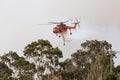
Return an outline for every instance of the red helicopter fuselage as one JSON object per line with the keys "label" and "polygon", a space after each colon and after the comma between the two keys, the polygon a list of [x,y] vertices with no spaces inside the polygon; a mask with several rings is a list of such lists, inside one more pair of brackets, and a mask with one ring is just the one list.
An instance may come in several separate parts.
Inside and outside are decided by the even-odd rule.
{"label": "red helicopter fuselage", "polygon": [[53,33],[57,34],[58,33],[67,32],[68,28],[69,30],[74,29],[76,28],[76,24],[75,22],[74,26],[67,26],[66,24],[60,25],[56,25],[58,26],[53,28]]}

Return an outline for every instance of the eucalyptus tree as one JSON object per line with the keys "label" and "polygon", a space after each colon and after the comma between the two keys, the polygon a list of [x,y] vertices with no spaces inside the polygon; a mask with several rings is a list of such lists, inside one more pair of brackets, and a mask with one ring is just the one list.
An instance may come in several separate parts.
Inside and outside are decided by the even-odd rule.
{"label": "eucalyptus tree", "polygon": [[13,73],[14,77],[17,77],[17,71],[15,67],[11,65],[13,64],[12,63],[16,61],[18,58],[19,60],[19,56],[16,52],[10,51],[9,52],[4,54],[4,55],[1,56],[1,59],[3,63],[7,64],[7,66],[13,70]]}
{"label": "eucalyptus tree", "polygon": [[74,75],[75,79],[80,80],[86,80],[88,74],[90,69],[91,59],[90,58],[90,54],[89,54],[85,51],[81,50],[77,50],[76,52],[71,55],[71,59],[75,70],[74,74],[75,76]]}
{"label": "eucalyptus tree", "polygon": [[[89,52],[92,56],[96,56],[94,58],[98,57],[97,56],[98,53],[99,55],[103,53],[106,53],[104,54],[109,55],[109,51],[113,50],[112,49],[112,45],[106,41],[102,41],[92,40],[91,41],[85,40],[87,41],[81,44],[82,50]],[[93,60],[94,62],[94,59]]]}
{"label": "eucalyptus tree", "polygon": [[13,80],[12,75],[13,71],[4,63],[0,61],[0,80]]}
{"label": "eucalyptus tree", "polygon": [[106,79],[104,80],[120,80],[119,77],[114,73],[116,72],[110,72],[106,77]]}
{"label": "eucalyptus tree", "polygon": [[120,65],[117,65],[114,69],[115,74],[118,78],[118,80],[120,80]]}
{"label": "eucalyptus tree", "polygon": [[31,43],[26,46],[25,45],[24,52],[24,56],[35,63],[37,72],[37,77],[40,79],[42,79],[42,76],[45,74],[53,73],[60,68],[59,65],[59,58],[62,58],[63,54],[62,56],[62,53],[58,47],[54,48],[52,46],[48,40],[44,40],[40,39],[42,40],[35,41]]}
{"label": "eucalyptus tree", "polygon": [[[87,39],[87,41],[81,44],[82,50],[88,52],[86,53],[90,54],[89,60],[91,61],[90,70],[89,76],[88,80],[97,80],[101,79],[101,80],[106,78],[107,75],[110,71],[110,60],[114,61],[113,60],[114,55],[111,59],[111,57],[112,45],[106,41],[100,41],[94,40],[88,41]],[[112,66],[115,64],[111,64]]]}
{"label": "eucalyptus tree", "polygon": [[[80,45],[80,49],[75,52],[71,55],[71,59],[67,60],[67,64],[66,61],[62,62],[63,70],[61,71],[65,71],[61,74],[65,73],[64,74],[68,73],[66,72],[71,72],[72,76],[72,78],[67,77],[67,79],[68,79],[71,80],[69,79],[75,80],[73,79],[82,80],[105,80],[106,78],[106,77],[110,71],[110,63],[113,67],[114,63],[111,64],[110,61],[114,59],[113,58],[115,55],[111,57],[112,47],[112,45],[106,41],[102,41],[92,40],[91,41],[87,40],[88,41],[84,42]],[[63,74],[62,77],[64,77]]]}
{"label": "eucalyptus tree", "polygon": [[28,77],[28,80],[32,80],[35,73],[35,67],[34,63],[29,63],[31,62],[26,61],[24,57],[20,57],[16,52],[10,51],[9,52],[5,54],[2,56],[1,57],[2,62],[8,65],[9,68],[13,70],[13,75],[14,79],[22,80],[20,79],[23,78],[21,79],[24,80],[24,78],[27,79]]}
{"label": "eucalyptus tree", "polygon": [[30,63],[29,61],[26,61],[24,57],[20,57],[19,59],[12,63],[12,66],[14,66],[16,70],[17,69],[19,71],[17,76],[19,80],[33,80],[34,79],[34,75],[36,70],[35,71],[35,67],[34,63]]}
{"label": "eucalyptus tree", "polygon": [[16,60],[20,58],[18,54],[16,52],[10,51],[7,53],[6,53],[3,55],[1,57],[2,62],[3,62],[9,66],[11,66],[11,63],[16,61]]}
{"label": "eucalyptus tree", "polygon": [[60,62],[60,66],[61,68],[59,72],[56,74],[60,74],[61,75],[63,80],[73,80],[74,78],[74,74],[75,70],[73,65],[71,61],[71,59],[67,59],[63,62]]}

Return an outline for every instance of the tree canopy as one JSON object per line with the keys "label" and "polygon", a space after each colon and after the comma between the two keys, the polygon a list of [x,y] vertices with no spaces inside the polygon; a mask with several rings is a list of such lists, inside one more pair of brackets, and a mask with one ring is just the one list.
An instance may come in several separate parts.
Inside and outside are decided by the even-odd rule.
{"label": "tree canopy", "polygon": [[53,80],[119,80],[120,78],[120,65],[119,65],[116,67],[114,67],[114,62],[113,58],[114,58],[116,53],[112,48],[112,44],[111,44],[106,41],[91,40],[87,40],[84,42],[80,44],[80,48],[73,53],[71,54],[71,58],[69,58],[61,62],[60,63],[59,59],[64,57],[61,50],[57,47],[53,47],[49,41],[47,40],[39,39],[41,40],[38,40],[26,45],[23,51],[24,56],[22,56],[20,57],[17,52],[11,51],[8,52],[1,56],[0,57],[0,79],[5,80],[34,80],[36,74],[38,80],[48,80],[46,79]]}

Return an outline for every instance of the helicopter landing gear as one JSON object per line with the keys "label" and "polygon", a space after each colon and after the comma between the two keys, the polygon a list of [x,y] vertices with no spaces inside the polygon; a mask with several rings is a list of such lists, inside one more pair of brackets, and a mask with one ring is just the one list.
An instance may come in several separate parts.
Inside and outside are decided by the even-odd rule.
{"label": "helicopter landing gear", "polygon": [[55,35],[58,36],[60,39],[61,36],[57,34]]}
{"label": "helicopter landing gear", "polygon": [[72,33],[69,34],[72,35]]}
{"label": "helicopter landing gear", "polygon": [[59,34],[59,39],[61,37]]}

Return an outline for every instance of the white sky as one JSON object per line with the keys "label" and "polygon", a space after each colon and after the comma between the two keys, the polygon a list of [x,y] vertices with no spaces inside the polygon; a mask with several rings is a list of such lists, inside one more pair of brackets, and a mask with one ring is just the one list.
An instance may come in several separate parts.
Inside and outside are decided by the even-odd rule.
{"label": "white sky", "polygon": [[[80,48],[80,43],[85,41],[86,40],[96,39],[99,40],[106,40],[113,45],[113,49],[117,51],[120,51],[120,47],[119,43],[120,39],[120,4],[119,6],[120,2],[119,0],[0,0],[0,51],[1,55],[11,50],[15,51],[21,55],[25,46],[33,41],[35,41],[39,39],[48,39],[54,47],[58,46],[63,52],[64,56],[64,58],[70,57],[71,53],[75,52],[76,50]],[[37,26],[37,24],[41,23],[45,23],[53,21],[65,21],[71,18],[80,18],[82,15],[81,24],[81,28],[78,28],[75,32],[75,30],[72,31],[74,35],[70,36],[69,35],[70,42],[67,42],[66,46],[63,46],[62,39],[57,38],[52,32],[52,28],[56,26],[55,25]],[[120,56],[118,52],[116,60],[115,61],[115,65],[116,65],[120,64]]]}

